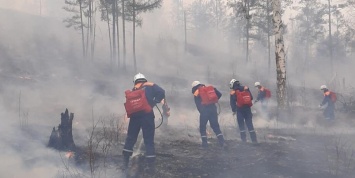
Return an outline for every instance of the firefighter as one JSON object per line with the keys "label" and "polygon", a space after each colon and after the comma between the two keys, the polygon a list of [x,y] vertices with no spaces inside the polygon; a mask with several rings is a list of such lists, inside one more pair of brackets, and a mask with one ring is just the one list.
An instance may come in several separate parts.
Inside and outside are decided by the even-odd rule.
{"label": "firefighter", "polygon": [[[208,148],[207,136],[206,129],[207,122],[209,122],[211,127],[218,138],[219,144],[222,148],[225,148],[225,141],[218,122],[218,114],[216,105],[215,105],[221,97],[222,95],[217,89],[211,86],[206,87],[203,83],[202,85],[199,81],[194,81],[192,84],[192,94],[194,95],[194,99],[198,112],[199,110],[200,116],[200,126],[199,124],[201,138],[202,142],[202,147],[204,148]],[[207,93],[211,95],[211,100],[206,102],[205,100],[207,100],[204,94],[205,89],[210,89]]]}
{"label": "firefighter", "polygon": [[[129,160],[133,153],[133,148],[137,140],[138,135],[141,129],[142,129],[145,148],[146,150],[145,155],[147,166],[147,172],[154,172],[155,168],[155,149],[154,145],[155,123],[155,116],[152,108],[151,110],[149,112],[145,111],[141,111],[130,114],[130,119],[128,127],[127,135],[123,151],[124,160],[124,164],[125,168],[128,168]],[[148,107],[153,108],[158,102],[164,104],[165,90],[156,84],[147,81],[146,77],[143,74],[139,73],[134,76],[134,87],[132,91],[140,90],[144,90],[145,96],[143,99],[147,102]],[[131,101],[135,102],[138,100],[133,100]],[[126,109],[127,113],[129,113]]]}
{"label": "firefighter", "polygon": [[335,119],[335,115],[334,113],[336,98],[336,94],[328,89],[326,85],[322,85],[320,88],[320,90],[322,90],[324,94],[324,98],[322,102],[319,106],[321,108],[325,107],[323,114],[326,119],[329,120],[333,120]]}
{"label": "firefighter", "polygon": [[230,103],[233,114],[233,115],[237,114],[237,121],[239,128],[241,140],[246,143],[246,132],[245,125],[247,126],[251,139],[252,143],[257,143],[257,139],[256,132],[255,132],[252,120],[252,114],[251,109],[253,97],[248,87],[246,86],[242,86],[239,81],[235,80],[237,79],[232,79],[230,82],[230,90],[231,88],[230,97]]}
{"label": "firefighter", "polygon": [[259,82],[255,82],[254,86],[258,89],[258,94],[257,98],[254,103],[256,103],[260,101],[261,105],[261,109],[264,114],[266,114],[267,119],[268,117],[268,113],[267,109],[268,101],[271,96],[271,94],[270,90],[261,85],[261,83]]}

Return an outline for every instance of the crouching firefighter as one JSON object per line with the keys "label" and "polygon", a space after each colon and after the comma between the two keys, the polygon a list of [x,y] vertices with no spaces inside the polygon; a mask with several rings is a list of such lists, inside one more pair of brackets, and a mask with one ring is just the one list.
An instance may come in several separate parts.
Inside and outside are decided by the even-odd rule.
{"label": "crouching firefighter", "polygon": [[153,107],[158,103],[164,103],[165,92],[162,88],[155,84],[147,81],[144,75],[139,73],[134,76],[134,89],[125,91],[126,98],[126,102],[124,105],[127,113],[127,117],[130,118],[127,135],[123,151],[124,160],[124,164],[125,168],[128,168],[129,160],[133,153],[133,148],[137,140],[138,135],[141,129],[142,129],[145,148],[146,150],[145,154],[147,166],[148,171],[154,171],[155,167],[155,149],[154,145],[155,123],[155,116],[153,111]]}
{"label": "crouching firefighter", "polygon": [[258,94],[257,98],[254,103],[254,104],[260,101],[261,105],[261,108],[262,114],[265,114],[266,118],[269,118],[268,113],[268,107],[267,109],[268,102],[271,97],[271,91],[263,86],[262,86],[260,82],[255,82],[254,86],[258,89]]}
{"label": "crouching firefighter", "polygon": [[192,84],[192,93],[194,96],[194,100],[197,108],[200,114],[200,123],[199,125],[202,142],[202,147],[204,148],[208,148],[207,136],[206,129],[207,122],[209,121],[211,127],[216,135],[218,139],[220,147],[224,147],[225,145],[225,141],[218,122],[218,114],[216,104],[222,95],[217,89],[212,86],[206,86],[198,81],[194,81]]}
{"label": "crouching firefighter", "polygon": [[321,109],[324,106],[326,106],[323,113],[324,117],[328,120],[334,120],[335,118],[334,109],[335,111],[335,103],[337,99],[336,94],[328,89],[326,85],[322,85],[320,88],[320,90],[322,90],[324,94],[324,98],[322,102],[319,106]]}
{"label": "crouching firefighter", "polygon": [[230,97],[230,102],[231,108],[233,112],[233,115],[237,114],[237,121],[239,128],[241,139],[244,142],[246,142],[246,132],[245,125],[247,126],[251,139],[252,143],[257,143],[257,139],[252,120],[252,114],[251,109],[253,97],[248,87],[246,86],[242,86],[239,81],[235,80],[237,79],[232,79],[230,82],[230,90],[231,88]]}

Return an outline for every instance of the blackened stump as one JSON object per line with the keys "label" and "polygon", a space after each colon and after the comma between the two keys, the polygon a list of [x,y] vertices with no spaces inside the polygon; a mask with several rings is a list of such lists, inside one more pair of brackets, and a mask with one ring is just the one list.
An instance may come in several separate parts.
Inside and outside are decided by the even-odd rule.
{"label": "blackened stump", "polygon": [[66,108],[65,113],[61,113],[61,122],[58,127],[57,129],[54,127],[51,134],[48,144],[48,148],[49,147],[59,150],[71,151],[75,151],[75,144],[73,139],[72,130],[72,122],[74,117],[74,113],[70,113],[70,117],[69,115],[68,108],[67,110]]}

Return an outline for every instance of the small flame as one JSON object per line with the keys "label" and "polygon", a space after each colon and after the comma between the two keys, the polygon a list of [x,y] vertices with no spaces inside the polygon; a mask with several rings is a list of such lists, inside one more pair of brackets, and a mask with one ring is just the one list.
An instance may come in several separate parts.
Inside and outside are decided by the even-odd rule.
{"label": "small flame", "polygon": [[211,132],[208,130],[206,130],[207,134],[207,136],[211,136]]}
{"label": "small flame", "polygon": [[65,156],[65,157],[69,159],[73,157],[74,157],[75,153],[70,151],[66,153]]}

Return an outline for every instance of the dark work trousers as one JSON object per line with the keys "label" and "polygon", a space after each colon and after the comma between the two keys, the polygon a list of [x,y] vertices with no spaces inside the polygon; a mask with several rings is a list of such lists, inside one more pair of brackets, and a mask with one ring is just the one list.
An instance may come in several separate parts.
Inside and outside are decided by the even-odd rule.
{"label": "dark work trousers", "polygon": [[143,115],[143,116],[132,118],[130,119],[128,129],[127,135],[123,151],[123,154],[125,158],[128,162],[129,157],[132,156],[133,152],[133,148],[137,140],[138,134],[139,136],[140,129],[142,129],[145,148],[146,148],[146,154],[145,154],[147,162],[149,162],[153,163],[155,160],[155,152],[154,141],[155,127],[154,116],[152,115]]}
{"label": "dark work trousers", "polygon": [[216,110],[207,110],[207,109],[200,113],[200,130],[201,138],[204,145],[204,142],[207,143],[207,138],[206,127],[208,120],[210,124],[210,125],[217,137],[220,142],[220,144],[223,144],[224,140],[223,135],[220,129],[220,127],[218,121],[218,115]]}
{"label": "dark work trousers", "polygon": [[332,106],[327,106],[324,111],[323,114],[325,118],[329,120],[333,120],[335,118],[334,109],[334,105]]}
{"label": "dark work trousers", "polygon": [[268,100],[266,99],[262,100],[260,101],[261,107],[261,109],[262,113],[261,114],[266,118],[264,119],[269,119],[268,106]]}
{"label": "dark work trousers", "polygon": [[238,107],[237,110],[237,120],[239,128],[241,139],[244,142],[246,142],[246,132],[245,125],[247,126],[252,142],[257,142],[256,138],[256,134],[254,128],[252,120],[252,116],[251,107],[243,106],[245,107]]}

